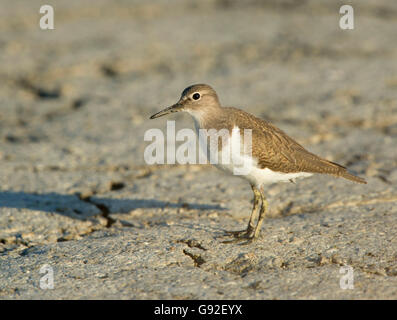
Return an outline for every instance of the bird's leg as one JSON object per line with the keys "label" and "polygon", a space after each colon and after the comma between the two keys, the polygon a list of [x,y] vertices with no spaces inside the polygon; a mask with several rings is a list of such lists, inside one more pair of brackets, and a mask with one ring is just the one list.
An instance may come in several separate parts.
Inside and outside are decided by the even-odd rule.
{"label": "bird's leg", "polygon": [[[245,240],[246,240],[243,244],[249,244],[251,243],[258,238],[260,232],[261,226],[268,208],[268,203],[264,195],[262,190],[260,190],[260,199],[262,200],[262,204],[259,213],[259,217],[254,230],[252,226],[250,232],[248,232],[248,230],[243,234],[237,238],[229,241],[224,241],[224,243],[232,243],[239,242]],[[250,227],[247,228],[250,229]]]}
{"label": "bird's leg", "polygon": [[249,238],[254,230],[254,221],[256,218],[260,199],[262,198],[261,195],[260,191],[253,185],[251,185],[254,195],[253,207],[249,221],[247,228],[247,229],[242,230],[238,231],[225,231],[227,234],[231,234],[237,238],[243,237],[244,238]]}
{"label": "bird's leg", "polygon": [[260,193],[262,204],[259,214],[258,222],[257,223],[252,237],[250,238],[253,240],[257,238],[258,238],[260,232],[261,226],[265,217],[265,215],[268,210],[268,203],[264,195],[263,190],[261,190]]}

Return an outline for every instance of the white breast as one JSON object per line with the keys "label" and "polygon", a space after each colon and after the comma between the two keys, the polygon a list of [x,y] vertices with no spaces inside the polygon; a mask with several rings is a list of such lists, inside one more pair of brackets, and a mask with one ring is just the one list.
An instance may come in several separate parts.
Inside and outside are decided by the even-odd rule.
{"label": "white breast", "polygon": [[[209,155],[208,159],[210,163],[212,162],[214,166],[224,171],[229,172],[237,176],[239,176],[247,180],[251,183],[259,187],[263,185],[279,182],[288,182],[293,179],[310,176],[313,174],[304,172],[298,173],[285,173],[273,171],[267,168],[262,169],[257,166],[258,160],[252,157],[252,152],[250,152],[250,145],[245,144],[245,149],[242,143],[243,139],[243,135],[238,127],[234,127],[231,136],[220,152],[215,147],[211,150],[209,145],[207,146],[207,150],[201,150]],[[224,161],[225,150],[224,148],[230,152],[230,157],[226,157],[226,159],[231,161]],[[217,155],[219,162],[214,165],[214,160]],[[205,144],[200,141],[200,145],[202,148]]]}

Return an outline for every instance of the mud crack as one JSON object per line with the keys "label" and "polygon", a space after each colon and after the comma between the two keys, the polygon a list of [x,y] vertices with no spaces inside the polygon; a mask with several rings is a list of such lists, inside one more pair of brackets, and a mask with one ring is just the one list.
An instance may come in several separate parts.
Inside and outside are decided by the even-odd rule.
{"label": "mud crack", "polygon": [[194,264],[195,267],[199,267],[207,261],[202,257],[202,256],[198,254],[194,254],[185,249],[184,248],[183,253],[188,256],[193,260]]}
{"label": "mud crack", "polygon": [[110,210],[105,204],[99,203],[93,201],[90,196],[86,197],[83,196],[79,193],[76,194],[80,200],[95,206],[100,210],[101,214],[102,217],[106,219],[106,223],[105,227],[108,228],[109,228],[118,220],[116,220],[111,217],[110,216]]}
{"label": "mud crack", "polygon": [[183,243],[187,245],[188,245],[189,248],[196,248],[206,251],[208,250],[202,246],[201,243],[196,240],[192,239],[181,239],[176,241],[179,243]]}

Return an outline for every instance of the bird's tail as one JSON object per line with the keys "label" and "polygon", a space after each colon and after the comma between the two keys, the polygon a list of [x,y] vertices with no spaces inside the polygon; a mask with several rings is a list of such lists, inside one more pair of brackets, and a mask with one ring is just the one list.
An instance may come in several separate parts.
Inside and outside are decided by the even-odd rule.
{"label": "bird's tail", "polygon": [[350,173],[346,170],[339,175],[344,178],[352,181],[355,182],[363,184],[367,184],[366,180],[362,178],[357,176]]}
{"label": "bird's tail", "polygon": [[336,176],[342,177],[346,179],[350,180],[354,182],[363,184],[367,184],[366,180],[351,173],[347,170],[347,168],[334,162],[328,161],[329,163],[337,166],[339,170],[338,171],[336,174]]}

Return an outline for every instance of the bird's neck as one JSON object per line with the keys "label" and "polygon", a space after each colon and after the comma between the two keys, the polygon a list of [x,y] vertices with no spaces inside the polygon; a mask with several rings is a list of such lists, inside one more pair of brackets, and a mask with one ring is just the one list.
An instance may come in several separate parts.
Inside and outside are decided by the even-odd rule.
{"label": "bird's neck", "polygon": [[217,119],[221,118],[222,112],[222,107],[218,106],[207,106],[204,108],[199,109],[195,110],[191,110],[187,112],[193,117],[195,124],[196,129],[210,129],[215,128],[215,126]]}

